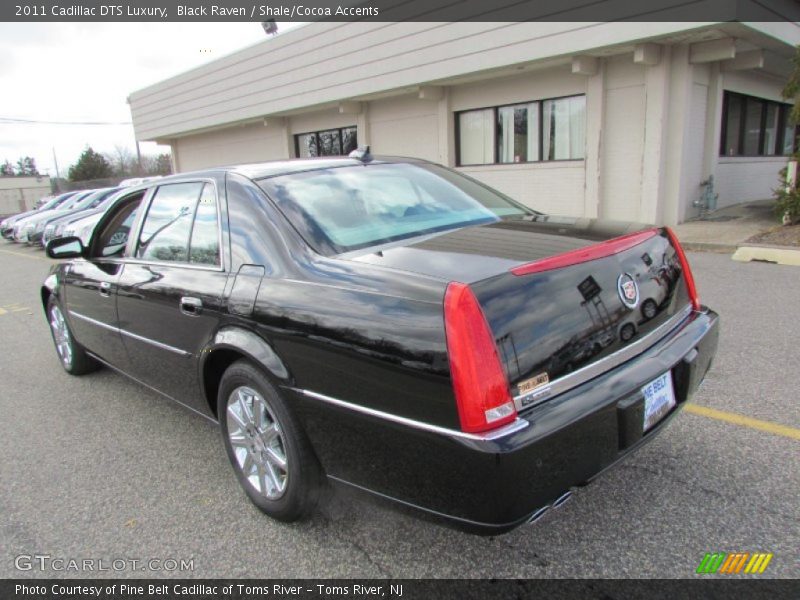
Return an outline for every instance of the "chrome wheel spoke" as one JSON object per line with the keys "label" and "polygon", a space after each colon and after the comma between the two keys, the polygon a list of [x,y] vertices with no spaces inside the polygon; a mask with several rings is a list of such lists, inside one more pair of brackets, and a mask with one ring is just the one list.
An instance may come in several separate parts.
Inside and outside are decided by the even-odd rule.
{"label": "chrome wheel spoke", "polygon": [[253,424],[253,414],[251,408],[248,404],[248,400],[247,395],[244,388],[239,388],[237,395],[238,402],[241,412],[241,416],[248,425]]}
{"label": "chrome wheel spoke", "polygon": [[250,444],[244,432],[240,430],[237,432],[231,433],[229,437],[231,444],[234,448],[249,448]]}
{"label": "chrome wheel spoke", "polygon": [[272,445],[280,436],[280,432],[275,422],[274,422],[266,428],[262,433],[262,438],[264,445],[268,447]]}
{"label": "chrome wheel spoke", "polygon": [[260,397],[254,395],[252,398],[252,405],[253,423],[255,428],[260,431],[263,426],[264,421],[264,417],[265,407]]}
{"label": "chrome wheel spoke", "polygon": [[227,411],[230,418],[235,422],[239,429],[240,432],[246,429],[247,424],[240,414],[235,410],[235,405],[229,405]]}
{"label": "chrome wheel spoke", "polygon": [[258,479],[260,490],[263,494],[268,495],[272,493],[274,489],[269,480],[269,476],[267,470],[263,464],[259,463],[257,469],[258,475]]}
{"label": "chrome wheel spoke", "polygon": [[246,456],[242,465],[242,469],[245,475],[249,477],[252,473],[254,466],[255,468],[255,463],[253,460],[251,453],[248,452]]}
{"label": "chrome wheel spoke", "polygon": [[286,459],[273,448],[270,447],[265,450],[265,456],[268,462],[276,466],[285,472],[287,467]]}
{"label": "chrome wheel spoke", "polygon": [[282,479],[276,471],[272,464],[270,462],[266,462],[265,464],[267,475],[270,481],[272,489],[277,493],[282,493],[285,488],[285,480]]}

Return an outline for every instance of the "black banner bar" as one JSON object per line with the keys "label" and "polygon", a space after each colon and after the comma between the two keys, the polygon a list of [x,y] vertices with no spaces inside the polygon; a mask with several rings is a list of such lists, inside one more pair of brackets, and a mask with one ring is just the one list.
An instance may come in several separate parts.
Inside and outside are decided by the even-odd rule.
{"label": "black banner bar", "polygon": [[679,600],[684,598],[713,600],[770,599],[796,598],[800,596],[800,585],[797,580],[712,579],[700,576],[687,580],[416,580],[408,579],[386,580],[275,580],[146,580],[142,579],[54,580],[0,580],[0,597],[4,600],[188,600],[256,600],[265,599],[288,600],[309,600],[321,598],[343,598],[363,600],[380,598],[410,600],[434,598],[440,600],[451,598],[484,600],[491,598],[531,598],[554,599],[567,598],[631,600]]}
{"label": "black banner bar", "polygon": [[82,0],[19,0],[0,2],[0,21],[16,22],[97,21],[102,22],[147,21],[219,22],[272,20],[290,22],[321,21],[361,21],[392,22],[415,21],[438,22],[478,21],[487,22],[555,21],[589,22],[610,21],[696,21],[700,22],[739,21],[771,22],[800,21],[800,4],[795,0],[592,0],[432,0],[343,0],[339,2],[318,0],[130,0],[121,2]]}

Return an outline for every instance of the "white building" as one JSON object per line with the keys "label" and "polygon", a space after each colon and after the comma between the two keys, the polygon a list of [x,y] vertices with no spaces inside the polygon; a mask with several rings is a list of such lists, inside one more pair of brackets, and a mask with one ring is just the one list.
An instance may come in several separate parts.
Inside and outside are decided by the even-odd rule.
{"label": "white building", "polygon": [[7,215],[26,211],[32,209],[37,200],[51,193],[51,184],[49,176],[2,176],[0,180],[0,215]]}
{"label": "white building", "polygon": [[719,207],[770,196],[796,136],[780,94],[790,70],[789,59],[800,40],[798,23],[550,23],[361,23],[311,23],[131,94],[129,100],[137,138],[171,145],[175,171],[318,154],[344,153],[357,143],[371,146],[373,154],[416,156],[454,167],[541,211],[559,214],[674,224],[698,214],[692,202],[701,196],[701,182],[713,174]]}

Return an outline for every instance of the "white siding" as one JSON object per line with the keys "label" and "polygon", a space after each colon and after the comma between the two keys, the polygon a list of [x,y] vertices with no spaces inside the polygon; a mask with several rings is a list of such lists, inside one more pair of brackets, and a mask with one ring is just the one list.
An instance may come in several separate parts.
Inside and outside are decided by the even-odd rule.
{"label": "white siding", "polygon": [[646,98],[644,80],[644,67],[633,64],[631,55],[623,55],[609,60],[606,69],[606,79],[605,114],[602,134],[601,183],[602,191],[600,205],[600,215],[604,218],[635,221],[641,220],[642,161],[645,137],[645,110]]}
{"label": "white siding", "polygon": [[721,158],[717,168],[717,172],[715,190],[719,193],[718,208],[744,202],[771,198],[773,189],[779,186],[779,172],[787,163],[787,157],[742,157],[740,158]]}
{"label": "white siding", "polygon": [[497,189],[518,201],[537,210],[552,214],[571,216],[583,216],[583,196],[585,184],[585,169],[582,161],[559,161],[525,165],[510,164],[474,167],[463,167],[459,170]]}
{"label": "white siding", "polygon": [[430,100],[420,100],[415,95],[370,102],[368,111],[369,138],[372,154],[379,154],[416,157],[434,161],[439,161],[439,128],[438,103]]}
{"label": "white siding", "polygon": [[510,77],[501,77],[453,87],[450,94],[451,110],[457,111],[559,97],[586,93],[586,77],[572,74],[570,65],[567,64],[543,70],[523,70]]}
{"label": "white siding", "polygon": [[366,96],[490,70],[503,69],[514,72],[513,65],[561,56],[566,57],[607,45],[614,45],[687,30],[685,23],[558,23],[554,22],[492,23],[463,22],[451,23],[410,22],[398,23],[312,23],[132,94],[130,102],[137,139],[171,138],[195,130]]}
{"label": "white siding", "polygon": [[173,151],[177,159],[177,169],[183,172],[209,167],[248,163],[286,158],[288,154],[286,149],[284,128],[281,124],[264,126],[263,122],[183,137],[173,142]]}
{"label": "white siding", "polygon": [[692,206],[692,202],[699,198],[701,191],[700,184],[709,175],[703,172],[707,121],[708,84],[693,82],[691,90],[689,124],[688,135],[684,142],[685,150],[683,154],[684,165],[683,170],[685,174],[683,181],[685,203],[681,221],[697,214],[698,210]]}
{"label": "white siding", "polygon": [[[342,127],[355,126],[357,125],[358,116],[354,114],[341,114],[336,110],[331,109],[329,110],[312,112],[292,116],[289,120],[291,135],[297,134],[313,132]],[[294,142],[292,139],[292,147],[294,147]]]}
{"label": "white siding", "polygon": [[50,178],[46,176],[40,177],[0,177],[0,215],[7,215],[30,210],[37,201],[44,196],[50,194],[51,187]]}

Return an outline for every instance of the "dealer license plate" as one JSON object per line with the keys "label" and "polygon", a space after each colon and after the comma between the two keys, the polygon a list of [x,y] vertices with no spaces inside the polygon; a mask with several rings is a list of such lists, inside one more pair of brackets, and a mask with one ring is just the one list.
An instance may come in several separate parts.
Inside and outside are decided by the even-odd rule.
{"label": "dealer license plate", "polygon": [[664,417],[676,404],[675,396],[672,381],[671,373],[667,372],[654,380],[642,388],[642,392],[644,396],[645,404],[643,430],[647,431]]}

